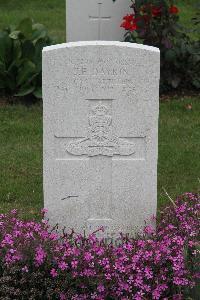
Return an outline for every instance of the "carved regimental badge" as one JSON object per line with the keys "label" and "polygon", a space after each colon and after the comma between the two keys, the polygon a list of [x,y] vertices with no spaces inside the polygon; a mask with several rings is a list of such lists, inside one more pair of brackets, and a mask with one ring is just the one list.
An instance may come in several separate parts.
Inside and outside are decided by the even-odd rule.
{"label": "carved regimental badge", "polygon": [[109,108],[104,105],[100,104],[93,107],[88,118],[89,127],[88,128],[88,136],[75,142],[71,142],[67,147],[66,151],[74,155],[83,155],[94,156],[101,155],[106,156],[123,155],[127,156],[135,153],[133,144],[127,141],[123,138],[118,137],[113,133],[112,122],[112,117],[109,113]]}

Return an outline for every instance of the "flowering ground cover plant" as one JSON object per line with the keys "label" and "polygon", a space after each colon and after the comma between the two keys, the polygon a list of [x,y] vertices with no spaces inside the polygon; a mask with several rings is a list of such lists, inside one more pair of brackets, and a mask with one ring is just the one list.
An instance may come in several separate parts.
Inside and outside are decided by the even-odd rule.
{"label": "flowering ground cover plant", "polygon": [[15,209],[8,214],[0,214],[0,299],[72,299],[76,300],[87,299],[116,299],[123,300],[134,299],[138,300],[151,299],[171,299],[175,300],[186,299],[196,299],[188,296],[194,287],[199,277],[198,269],[199,265],[199,238],[200,222],[199,218],[200,208],[200,195],[187,193],[176,199],[175,203],[163,210],[156,231],[150,226],[146,226],[142,234],[134,238],[120,236],[121,243],[107,244],[92,234],[87,237],[73,232],[69,233],[58,234],[56,228],[51,231],[47,221],[43,220],[39,223],[32,221],[25,221],[18,219]]}
{"label": "flowering ground cover plant", "polygon": [[159,48],[161,52],[161,91],[164,92],[173,88],[182,87],[192,89],[200,88],[199,72],[200,68],[199,64],[200,62],[200,41],[192,41],[181,26],[179,22],[179,8],[175,5],[173,0],[137,0],[132,3],[133,14],[125,15],[120,26],[126,30],[125,37],[125,41],[141,43],[148,45],[154,46]]}

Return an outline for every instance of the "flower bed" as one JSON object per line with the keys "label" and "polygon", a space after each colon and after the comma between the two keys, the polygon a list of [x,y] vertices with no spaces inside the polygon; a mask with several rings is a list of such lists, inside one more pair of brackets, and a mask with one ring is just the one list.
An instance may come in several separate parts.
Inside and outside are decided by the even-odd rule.
{"label": "flower bed", "polygon": [[176,199],[174,204],[164,209],[156,230],[149,226],[144,229],[144,233],[136,238],[132,239],[121,235],[121,243],[117,245],[107,244],[102,240],[100,240],[93,234],[87,237],[73,232],[59,235],[55,229],[51,232],[47,221],[43,220],[39,223],[32,221],[24,221],[17,218],[17,212],[14,210],[7,214],[0,215],[0,299],[79,299],[134,299],[138,300],[147,299],[186,299],[189,291],[194,287],[198,277],[198,250],[200,223],[198,218],[200,210],[200,195],[187,193]]}

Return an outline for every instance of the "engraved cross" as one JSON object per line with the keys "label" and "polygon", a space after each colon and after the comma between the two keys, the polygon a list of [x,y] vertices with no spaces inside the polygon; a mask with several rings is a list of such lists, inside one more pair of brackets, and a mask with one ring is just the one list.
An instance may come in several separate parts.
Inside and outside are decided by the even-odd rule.
{"label": "engraved cross", "polygon": [[111,19],[111,16],[102,16],[102,4],[103,4],[102,2],[98,2],[98,16],[93,16],[89,15],[89,20],[94,21],[98,21],[98,39],[101,39],[102,27],[101,29],[102,25],[102,21],[106,21]]}
{"label": "engraved cross", "polygon": [[[86,173],[88,177],[88,190],[87,205],[89,213],[87,223],[90,229],[95,224],[99,224],[99,226],[112,223],[112,210],[113,204],[112,186],[113,166],[121,161],[132,160],[145,160],[145,136],[141,136],[123,137],[116,135],[113,124],[112,107],[112,103],[114,99],[87,99],[89,103],[88,122],[88,134],[84,137],[77,137],[69,138],[56,136],[54,137],[64,139],[68,142],[65,147],[65,151],[69,158],[67,159],[79,159],[87,161],[87,168]],[[79,198],[78,194],[72,195],[71,194],[64,197],[62,200],[66,200],[70,198]]]}

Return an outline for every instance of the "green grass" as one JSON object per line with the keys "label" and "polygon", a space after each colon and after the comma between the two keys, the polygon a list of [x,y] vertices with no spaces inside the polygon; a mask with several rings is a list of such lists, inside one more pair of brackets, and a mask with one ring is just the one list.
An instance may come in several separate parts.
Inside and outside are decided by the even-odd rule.
{"label": "green grass", "polygon": [[180,11],[180,21],[181,23],[189,33],[192,38],[199,39],[199,34],[197,33],[191,32],[194,27],[194,25],[192,21],[190,20],[196,15],[197,11],[197,6],[198,8],[200,4],[199,0],[177,0],[176,2],[178,7]]}
{"label": "green grass", "polygon": [[[165,204],[166,196],[162,189],[164,187],[173,199],[177,195],[187,191],[198,191],[200,187],[200,141],[200,98],[189,98],[184,100],[182,99],[171,101],[167,103],[161,103],[160,108],[159,139],[159,150],[158,173],[158,191],[159,205]],[[190,110],[186,109],[186,104],[192,104],[192,109]]]}
{"label": "green grass", "polygon": [[176,1],[175,1],[177,6],[179,9],[180,13],[180,17],[181,21],[185,26],[189,25],[192,17],[196,14],[197,10],[197,6],[199,2],[199,0],[178,0]]}
{"label": "green grass", "polygon": [[[43,206],[42,181],[42,109],[41,105],[35,105],[28,108],[24,106],[16,105],[10,106],[0,107],[0,139],[1,143],[0,152],[0,204],[1,212],[6,212],[13,208],[19,208],[25,217],[38,217],[40,208]],[[159,145],[158,182],[158,201],[159,207],[169,201],[162,189],[163,186],[174,200],[176,195],[189,191],[197,191],[199,187],[200,154],[200,98],[189,98],[182,100],[174,100],[160,104]],[[186,104],[192,103],[192,110],[186,110]]]}
{"label": "green grass", "polygon": [[28,217],[32,215],[36,216],[43,204],[42,189],[42,111],[41,106],[34,106],[30,108],[23,106],[8,106],[6,107],[0,107],[0,187],[0,205],[1,211],[7,211],[13,208],[21,208],[24,214]]}

